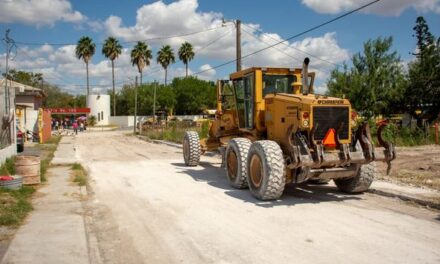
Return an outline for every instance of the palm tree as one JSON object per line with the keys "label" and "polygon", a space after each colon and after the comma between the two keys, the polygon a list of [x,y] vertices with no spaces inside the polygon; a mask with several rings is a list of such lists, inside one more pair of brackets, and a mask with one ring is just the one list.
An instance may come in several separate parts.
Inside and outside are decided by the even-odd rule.
{"label": "palm tree", "polygon": [[114,67],[114,60],[120,55],[122,51],[122,47],[117,39],[113,37],[108,37],[105,41],[102,50],[103,55],[107,58],[111,60],[112,68],[112,75],[113,95],[113,115],[116,116],[116,97],[115,88]]}
{"label": "palm tree", "polygon": [[145,66],[149,66],[150,65],[150,61],[152,58],[152,53],[147,44],[144,42],[139,41],[135,46],[131,52],[131,61],[133,66],[136,65],[140,74],[140,84],[142,84],[142,71]]}
{"label": "palm tree", "polygon": [[165,86],[167,83],[167,67],[171,64],[175,62],[175,58],[174,53],[172,49],[169,45],[165,45],[167,46],[164,46],[158,51],[157,56],[157,62],[164,68],[165,72]]}
{"label": "palm tree", "polygon": [[86,36],[82,36],[84,37],[81,37],[77,44],[76,49],[76,55],[78,59],[84,59],[82,60],[86,63],[87,83],[87,95],[89,95],[90,94],[89,89],[89,77],[88,64],[95,52],[95,45],[92,40],[92,39]]}
{"label": "palm tree", "polygon": [[186,77],[188,77],[188,63],[194,58],[195,54],[193,50],[193,48],[191,44],[187,42],[184,42],[181,46],[178,52],[179,58],[185,65],[186,67]]}

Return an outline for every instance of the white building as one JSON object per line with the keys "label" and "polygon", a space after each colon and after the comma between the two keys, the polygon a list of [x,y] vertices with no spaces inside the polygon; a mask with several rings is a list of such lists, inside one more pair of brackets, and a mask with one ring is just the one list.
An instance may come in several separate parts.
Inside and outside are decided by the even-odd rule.
{"label": "white building", "polygon": [[110,109],[110,95],[101,95],[97,94],[99,95],[88,95],[87,100],[87,105],[90,109],[90,113],[89,116],[93,115],[94,116],[96,117],[96,125],[109,125]]}

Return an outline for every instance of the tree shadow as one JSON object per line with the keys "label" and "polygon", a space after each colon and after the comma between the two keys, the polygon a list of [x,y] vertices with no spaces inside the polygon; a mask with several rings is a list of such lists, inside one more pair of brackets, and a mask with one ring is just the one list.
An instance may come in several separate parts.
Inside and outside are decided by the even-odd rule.
{"label": "tree shadow", "polygon": [[305,204],[327,202],[340,202],[350,200],[360,200],[362,199],[361,195],[352,194],[348,195],[339,191],[334,185],[319,185],[297,184],[290,184],[286,186],[282,196],[278,200],[272,201],[262,201],[255,198],[248,189],[238,189],[231,187],[226,177],[226,174],[223,168],[220,168],[220,162],[216,163],[200,162],[199,166],[203,168],[188,167],[183,163],[172,163],[173,166],[184,168],[180,173],[191,177],[196,181],[205,182],[211,186],[225,190],[225,194],[237,199],[241,200],[246,203],[251,203],[257,206],[263,207],[286,206],[292,206],[301,204]]}

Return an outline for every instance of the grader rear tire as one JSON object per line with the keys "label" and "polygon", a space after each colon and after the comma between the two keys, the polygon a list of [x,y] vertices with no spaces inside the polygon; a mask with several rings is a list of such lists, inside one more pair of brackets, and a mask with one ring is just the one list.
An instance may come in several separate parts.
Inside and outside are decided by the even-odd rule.
{"label": "grader rear tire", "polygon": [[282,151],[280,147],[276,142],[268,140],[263,140],[261,141],[257,141],[252,144],[249,151],[247,160],[248,164],[248,183],[250,190],[254,197],[261,200],[271,200],[278,199],[282,194],[284,190],[286,178],[285,177],[285,164]]}
{"label": "grader rear tire", "polygon": [[230,185],[236,188],[242,189],[248,187],[247,180],[247,158],[249,150],[251,145],[251,141],[246,138],[235,138],[230,140],[227,147],[225,155],[226,165],[226,172]]}
{"label": "grader rear tire", "polygon": [[199,137],[197,132],[193,131],[186,131],[185,134],[183,142],[183,154],[186,167],[187,166],[196,166],[199,164],[201,152],[201,149]]}
{"label": "grader rear tire", "polygon": [[367,191],[372,183],[375,177],[377,170],[375,162],[372,162],[368,164],[361,165],[356,174],[353,178],[345,179],[335,179],[334,181],[338,188],[342,191],[348,193],[361,193]]}

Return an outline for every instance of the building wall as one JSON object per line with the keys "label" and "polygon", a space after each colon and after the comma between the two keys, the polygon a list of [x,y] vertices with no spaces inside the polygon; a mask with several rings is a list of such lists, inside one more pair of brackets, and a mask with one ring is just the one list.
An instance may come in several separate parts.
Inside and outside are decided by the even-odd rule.
{"label": "building wall", "polygon": [[[3,163],[5,159],[12,156],[16,154],[16,127],[15,106],[14,101],[15,103],[15,88],[9,88],[10,95],[9,100],[9,109],[5,109],[5,83],[3,79],[0,82],[0,132],[2,136],[0,143],[0,162]],[[2,129],[3,123],[3,119],[2,117],[6,114],[11,116],[12,121],[9,127],[5,130]],[[12,87],[9,81],[8,83],[8,87]]]}
{"label": "building wall", "polygon": [[93,115],[96,117],[97,125],[109,125],[110,109],[110,95],[89,95],[87,98],[87,105],[90,109],[90,114],[88,115]]}
{"label": "building wall", "polygon": [[36,113],[38,114],[37,119],[38,119],[38,123],[40,143],[45,143],[51,136],[52,131],[51,126],[52,124],[51,113],[40,108],[40,110]]}

